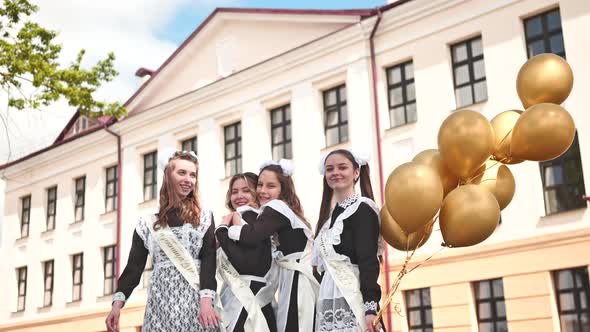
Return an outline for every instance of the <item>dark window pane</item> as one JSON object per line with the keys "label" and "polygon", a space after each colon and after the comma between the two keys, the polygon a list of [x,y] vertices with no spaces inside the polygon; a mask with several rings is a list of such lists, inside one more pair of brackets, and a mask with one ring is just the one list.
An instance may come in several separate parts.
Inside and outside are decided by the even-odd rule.
{"label": "dark window pane", "polygon": [[414,310],[416,311],[410,311],[409,314],[409,318],[410,326],[420,326],[422,321],[421,316],[421,312],[418,310]]}
{"label": "dark window pane", "polygon": [[430,309],[426,309],[428,310],[425,310],[425,323],[429,325],[432,325],[433,321],[432,320],[432,311]]}
{"label": "dark window pane", "polygon": [[561,54],[565,52],[563,38],[561,34],[558,35],[556,35],[549,38],[550,46],[550,50],[552,53]]}
{"label": "dark window pane", "polygon": [[549,31],[561,30],[561,21],[559,9],[551,12],[550,11],[547,15],[547,27],[548,31]]}
{"label": "dark window pane", "polygon": [[419,307],[420,305],[420,291],[418,290],[407,291],[407,296],[408,306],[411,307]]}
{"label": "dark window pane", "polygon": [[482,59],[480,60],[478,60],[473,63],[474,77],[475,80],[480,79],[485,77],[485,69],[484,60]]}
{"label": "dark window pane", "polygon": [[574,314],[569,314],[567,315],[561,315],[560,318],[561,324],[561,328],[562,332],[581,332],[578,328],[577,320],[577,316]]}
{"label": "dark window pane", "polygon": [[286,126],[285,124],[285,134],[286,140],[291,140],[291,124],[287,124]]}
{"label": "dark window pane", "polygon": [[417,114],[416,107],[416,103],[412,103],[407,105],[406,109],[407,121],[408,123],[412,123],[417,121]]}
{"label": "dark window pane", "polygon": [[345,102],[347,99],[346,91],[346,87],[344,85],[339,88],[339,92],[340,102]]}
{"label": "dark window pane", "polygon": [[479,303],[478,308],[479,320],[488,319],[492,317],[492,310],[489,302],[485,302],[483,303]]}
{"label": "dark window pane", "polygon": [[340,127],[340,139],[339,143],[342,142],[344,142],[348,140],[348,126],[345,124]]}
{"label": "dark window pane", "polygon": [[331,111],[327,113],[326,125],[329,126],[333,126],[338,124],[338,112],[336,111]]}
{"label": "dark window pane", "polygon": [[573,293],[563,293],[559,295],[560,309],[564,311],[567,310],[571,310],[575,309],[575,303]]}
{"label": "dark window pane", "polygon": [[503,301],[499,301],[497,302],[496,303],[496,316],[499,318],[505,318],[506,316],[505,306],[505,302]]}
{"label": "dark window pane", "polygon": [[282,113],[280,109],[276,110],[271,112],[271,122],[273,125],[278,124],[282,122]]}
{"label": "dark window pane", "polygon": [[561,290],[574,288],[574,281],[572,273],[570,270],[565,270],[563,271],[559,271],[558,274],[558,288]]}
{"label": "dark window pane", "polygon": [[403,94],[402,87],[399,87],[392,89],[389,91],[390,105],[398,105],[403,103]]}
{"label": "dark window pane", "polygon": [[283,133],[283,128],[279,127],[278,128],[274,128],[272,131],[272,138],[274,143],[279,143],[283,141],[284,140]]}
{"label": "dark window pane", "polygon": [[421,293],[421,297],[422,305],[425,306],[430,306],[431,302],[429,289],[423,289]]}
{"label": "dark window pane", "polygon": [[493,292],[493,296],[496,298],[503,297],[504,295],[503,290],[503,286],[502,279],[495,279],[497,280],[493,280],[492,284]]}
{"label": "dark window pane", "polygon": [[325,102],[326,106],[331,106],[336,104],[337,100],[337,94],[336,90],[330,90],[325,93]]}
{"label": "dark window pane", "polygon": [[534,56],[545,52],[544,40],[539,40],[533,42],[528,45],[529,55],[529,57],[533,57]]}
{"label": "dark window pane", "polygon": [[494,324],[492,323],[487,322],[485,323],[479,323],[479,332],[495,332],[494,329]]}
{"label": "dark window pane", "polygon": [[538,36],[542,34],[543,32],[542,24],[540,15],[539,16],[527,20],[525,26],[528,39],[529,38]]}

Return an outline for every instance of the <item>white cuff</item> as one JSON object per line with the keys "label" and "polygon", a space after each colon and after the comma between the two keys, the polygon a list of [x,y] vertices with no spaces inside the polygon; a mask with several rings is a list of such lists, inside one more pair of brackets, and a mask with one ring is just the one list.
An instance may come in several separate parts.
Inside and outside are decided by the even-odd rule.
{"label": "white cuff", "polygon": [[112,303],[114,303],[116,301],[121,301],[125,303],[126,301],[126,297],[123,292],[118,292],[114,294],[113,293],[112,299]]}
{"label": "white cuff", "polygon": [[207,289],[201,289],[199,292],[199,296],[202,298],[210,298],[214,299],[216,294],[217,293],[213,290]]}
{"label": "white cuff", "polygon": [[228,231],[228,235],[230,239],[237,241],[239,241],[242,227],[244,227],[241,225],[237,225],[229,227]]}

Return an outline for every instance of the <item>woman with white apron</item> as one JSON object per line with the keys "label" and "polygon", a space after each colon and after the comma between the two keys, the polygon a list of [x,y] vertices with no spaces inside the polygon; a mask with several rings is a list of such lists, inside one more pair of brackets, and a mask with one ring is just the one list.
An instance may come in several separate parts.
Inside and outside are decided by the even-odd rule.
{"label": "woman with white apron", "polygon": [[119,278],[117,291],[113,296],[112,309],[106,320],[107,331],[118,331],[120,311],[139,282],[145,267],[148,254],[152,256],[154,269],[151,274],[142,332],[157,332],[180,331],[186,332],[219,331],[221,320],[218,311],[214,310],[216,294],[215,272],[216,268],[214,224],[211,212],[201,208],[198,196],[198,161],[194,152],[180,151],[169,153],[162,153],[158,163],[165,171],[159,199],[159,212],[140,219],[134,231],[132,244],[127,265]]}
{"label": "woman with white apron", "polygon": [[[342,148],[331,152],[320,162],[320,172],[324,175],[322,202],[316,232],[313,254],[313,263],[322,277],[318,301],[316,307],[317,312],[315,331],[330,331],[351,332],[378,331],[383,328],[381,323],[374,327],[373,322],[379,309],[381,293],[378,283],[380,249],[382,245],[379,228],[379,211],[374,203],[367,162],[369,158]],[[355,192],[355,184],[360,180],[361,196]],[[332,199],[336,200],[336,205],[332,208]]]}
{"label": "woman with white apron", "polygon": [[313,330],[314,306],[317,296],[319,285],[313,275],[311,264],[312,233],[309,225],[303,216],[301,205],[296,193],[291,176],[293,169],[290,161],[282,160],[278,162],[266,162],[262,165],[258,181],[257,196],[262,206],[257,222],[252,224],[242,225],[234,218],[228,232],[229,237],[246,245],[254,245],[265,240],[272,235],[276,250],[273,255],[279,270],[277,324],[278,332],[308,332]]}
{"label": "woman with white apron", "polygon": [[[271,242],[270,237],[254,245],[246,245],[229,239],[227,226],[222,224],[216,231],[216,237],[220,244],[217,254],[218,264],[218,274],[223,281],[221,293],[221,302],[223,306],[226,319],[226,331],[241,332],[277,332],[276,321],[273,305],[276,288],[276,279],[273,283]],[[234,175],[230,180],[226,200],[226,206],[232,213],[238,211],[241,217],[240,224],[253,224],[257,222],[258,214],[256,196],[257,175],[249,172]],[[230,214],[224,217],[230,219],[234,216]]]}

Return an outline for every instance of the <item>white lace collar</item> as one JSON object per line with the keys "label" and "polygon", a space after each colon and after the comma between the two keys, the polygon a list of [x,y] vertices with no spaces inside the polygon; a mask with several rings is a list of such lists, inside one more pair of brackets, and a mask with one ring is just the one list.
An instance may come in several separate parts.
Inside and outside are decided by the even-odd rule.
{"label": "white lace collar", "polygon": [[354,193],[354,194],[348,197],[343,201],[338,203],[337,205],[342,208],[345,209],[352,205],[352,204],[358,200],[359,196],[359,194],[358,193]]}

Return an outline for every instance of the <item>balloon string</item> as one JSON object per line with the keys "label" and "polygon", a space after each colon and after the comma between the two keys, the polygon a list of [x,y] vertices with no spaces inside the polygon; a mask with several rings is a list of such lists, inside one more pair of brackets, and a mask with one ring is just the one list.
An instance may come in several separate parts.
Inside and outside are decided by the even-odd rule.
{"label": "balloon string", "polygon": [[[400,284],[403,277],[414,270],[425,262],[429,260],[436,254],[446,247],[445,246],[426,259],[425,261],[420,263],[416,266],[409,270],[408,271],[408,266],[414,256],[416,252],[417,248],[424,244],[427,239],[427,234],[423,233],[422,237],[416,247],[410,253],[409,248],[409,237],[407,237],[406,246],[406,257],[403,264],[401,269],[397,275],[394,281],[392,286],[388,292],[385,303],[380,309],[373,323],[373,327],[378,325],[385,311],[390,303]],[[438,213],[433,220],[425,225],[424,227],[433,227],[434,224],[439,217]],[[394,311],[401,316],[401,309],[398,302],[394,306]]]}

